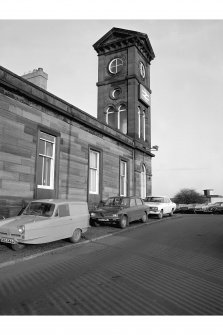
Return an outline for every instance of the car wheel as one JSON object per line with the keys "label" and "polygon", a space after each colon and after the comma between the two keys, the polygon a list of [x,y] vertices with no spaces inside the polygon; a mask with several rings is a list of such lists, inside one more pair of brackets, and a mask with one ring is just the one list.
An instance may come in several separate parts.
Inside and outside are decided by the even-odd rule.
{"label": "car wheel", "polygon": [[173,216],[173,208],[169,214],[171,216]]}
{"label": "car wheel", "polygon": [[126,215],[123,215],[120,220],[120,225],[119,223],[120,227],[121,228],[123,229],[127,227],[128,223],[128,219]]}
{"label": "car wheel", "polygon": [[101,224],[97,221],[95,220],[91,222],[91,225],[95,227],[99,227],[100,225]]}
{"label": "car wheel", "polygon": [[141,219],[143,223],[146,223],[148,218],[147,215],[147,213],[145,212],[142,217],[142,219]]}
{"label": "car wheel", "polygon": [[17,243],[19,244],[12,244],[11,246],[12,250],[17,251],[21,250],[25,248],[25,245],[23,244]]}
{"label": "car wheel", "polygon": [[81,229],[77,228],[79,229],[77,229],[72,233],[74,234],[70,237],[70,241],[73,243],[76,243],[80,241],[81,237]]}
{"label": "car wheel", "polygon": [[158,218],[161,219],[163,218],[163,211],[162,209],[158,215]]}

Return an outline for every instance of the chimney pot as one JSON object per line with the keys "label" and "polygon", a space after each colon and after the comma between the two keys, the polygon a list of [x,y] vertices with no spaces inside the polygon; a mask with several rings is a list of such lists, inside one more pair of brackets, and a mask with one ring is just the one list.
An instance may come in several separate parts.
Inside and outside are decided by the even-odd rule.
{"label": "chimney pot", "polygon": [[47,86],[48,74],[43,71],[43,68],[37,68],[39,69],[34,69],[31,73],[31,71],[27,74],[25,74],[21,77],[23,78],[42,88],[46,90],[47,90]]}

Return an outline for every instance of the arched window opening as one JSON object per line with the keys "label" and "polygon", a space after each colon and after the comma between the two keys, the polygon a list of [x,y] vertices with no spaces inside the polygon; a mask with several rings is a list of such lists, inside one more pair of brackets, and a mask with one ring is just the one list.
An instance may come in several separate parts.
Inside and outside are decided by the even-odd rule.
{"label": "arched window opening", "polygon": [[109,72],[113,74],[116,74],[121,71],[121,70],[123,66],[123,59],[119,58],[116,58],[112,60],[109,64]]}
{"label": "arched window opening", "polygon": [[110,126],[114,128],[118,127],[116,125],[117,122],[116,121],[116,113],[115,109],[111,106],[106,110],[106,123]]}
{"label": "arched window opening", "polygon": [[127,110],[125,105],[120,105],[118,109],[118,128],[122,133],[127,134]]}
{"label": "arched window opening", "polygon": [[142,137],[145,142],[145,111],[143,111],[142,114]]}
{"label": "arched window opening", "polygon": [[127,194],[127,162],[121,160],[120,163],[120,196],[126,196]]}
{"label": "arched window opening", "polygon": [[143,139],[145,142],[146,138],[146,114],[144,109],[143,112],[139,106],[138,108],[138,135],[139,139]]}
{"label": "arched window opening", "polygon": [[141,138],[141,110],[139,106],[138,109],[138,137]]}
{"label": "arched window opening", "polygon": [[144,199],[146,198],[146,168],[144,164],[142,165],[141,178],[141,198]]}

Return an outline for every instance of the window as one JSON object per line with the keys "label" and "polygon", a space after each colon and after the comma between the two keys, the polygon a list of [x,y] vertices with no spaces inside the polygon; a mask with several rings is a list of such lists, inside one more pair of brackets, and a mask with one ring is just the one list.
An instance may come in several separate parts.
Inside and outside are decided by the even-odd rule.
{"label": "window", "polygon": [[127,134],[127,110],[125,106],[126,105],[120,105],[118,108],[118,128],[122,133]]}
{"label": "window", "polygon": [[142,116],[142,135],[144,142],[145,140],[145,111],[143,111]]}
{"label": "window", "polygon": [[126,196],[127,194],[127,162],[121,160],[120,163],[120,196]]}
{"label": "window", "polygon": [[146,198],[146,168],[144,164],[143,163],[141,174],[141,198],[144,199]]}
{"label": "window", "polygon": [[121,71],[123,64],[123,60],[120,58],[116,58],[112,60],[109,64],[109,72],[113,74],[117,74],[120,70]]}
{"label": "window", "polygon": [[37,169],[37,187],[40,188],[50,189],[54,189],[54,180],[55,160],[55,151],[56,137],[53,136],[49,134],[42,132],[40,132],[38,147]]}
{"label": "window", "polygon": [[145,142],[146,138],[146,131],[145,122],[146,114],[144,109],[142,112],[140,107],[138,107],[138,135],[139,139],[142,138]]}
{"label": "window", "polygon": [[100,156],[99,152],[92,150],[90,150],[90,154],[89,171],[89,193],[94,194],[99,194],[99,154]]}
{"label": "window", "polygon": [[57,211],[56,215],[55,216],[63,217],[70,216],[69,205],[67,204],[61,204],[63,205],[59,205]]}
{"label": "window", "polygon": [[140,139],[141,135],[141,110],[139,106],[138,108],[138,136]]}
{"label": "window", "polygon": [[130,207],[132,207],[136,206],[135,198],[131,198],[130,201]]}
{"label": "window", "polygon": [[121,88],[117,87],[117,88],[111,90],[110,95],[111,98],[115,100],[119,98],[121,93]]}
{"label": "window", "polygon": [[42,202],[38,202],[34,201],[29,204],[23,212],[23,215],[34,215],[38,216],[51,217],[54,211],[56,205]]}
{"label": "window", "polygon": [[117,112],[113,106],[109,106],[106,111],[106,123],[110,126],[121,131],[122,133],[127,134],[127,110],[125,105],[123,104],[121,104],[118,108]]}
{"label": "window", "polygon": [[107,111],[106,112],[106,123],[110,126],[114,128],[116,128],[116,113],[117,113],[113,107],[108,107]]}
{"label": "window", "polygon": [[141,199],[137,198],[136,199],[136,205],[138,206],[142,206],[143,204]]}

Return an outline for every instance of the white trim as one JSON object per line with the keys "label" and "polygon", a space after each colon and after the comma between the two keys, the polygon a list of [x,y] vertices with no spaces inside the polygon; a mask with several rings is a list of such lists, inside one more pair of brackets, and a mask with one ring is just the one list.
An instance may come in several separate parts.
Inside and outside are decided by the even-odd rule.
{"label": "white trim", "polygon": [[144,199],[146,198],[146,168],[144,164],[142,165],[141,178],[141,198]]}
{"label": "white trim", "polygon": [[141,138],[141,109],[142,108],[138,107],[138,137]]}
{"label": "white trim", "polygon": [[[113,74],[117,74],[121,69],[123,65],[123,60],[121,58],[117,57],[110,61],[109,66],[109,72]],[[118,62],[118,61],[121,61],[119,65]],[[120,66],[120,70],[118,69]],[[115,71],[112,70],[115,69]]]}
{"label": "white trim", "polygon": [[[46,143],[50,143],[53,145],[52,156],[51,156],[44,154],[40,154],[38,151],[38,159],[40,155],[42,158],[43,156],[43,165],[41,166],[42,170],[41,169],[42,174],[41,178],[42,184],[38,184],[37,187],[37,188],[46,189],[54,189],[54,181],[55,163],[55,151],[56,141],[56,137],[50,134],[48,134],[42,131],[40,131],[40,135],[39,140],[44,141],[44,153],[46,153]],[[44,185],[43,183],[44,175],[43,177],[44,170],[44,166],[46,159],[46,158],[50,159],[50,179],[49,184],[51,185]],[[42,134],[50,135],[53,139],[53,141],[46,139],[43,137],[41,137],[41,133]],[[38,171],[37,173],[39,173]]]}
{"label": "white trim", "polygon": [[146,138],[145,137],[145,129],[146,131],[145,126],[145,111],[143,111],[142,119],[143,125],[143,136],[144,142]]}
{"label": "white trim", "polygon": [[[89,194],[99,194],[99,157],[100,153],[98,151],[90,149],[89,162]],[[95,178],[95,191],[91,190],[91,185],[90,181],[92,181],[91,178],[91,171],[96,171]],[[96,168],[92,167],[91,166],[91,153],[97,154],[96,155]]]}
{"label": "white trim", "polygon": [[[127,162],[122,160],[120,162],[120,196],[127,196]],[[123,195],[121,192],[122,178],[123,176],[124,183],[124,190]],[[123,175],[121,174],[122,168],[122,163],[124,166],[124,173]]]}

